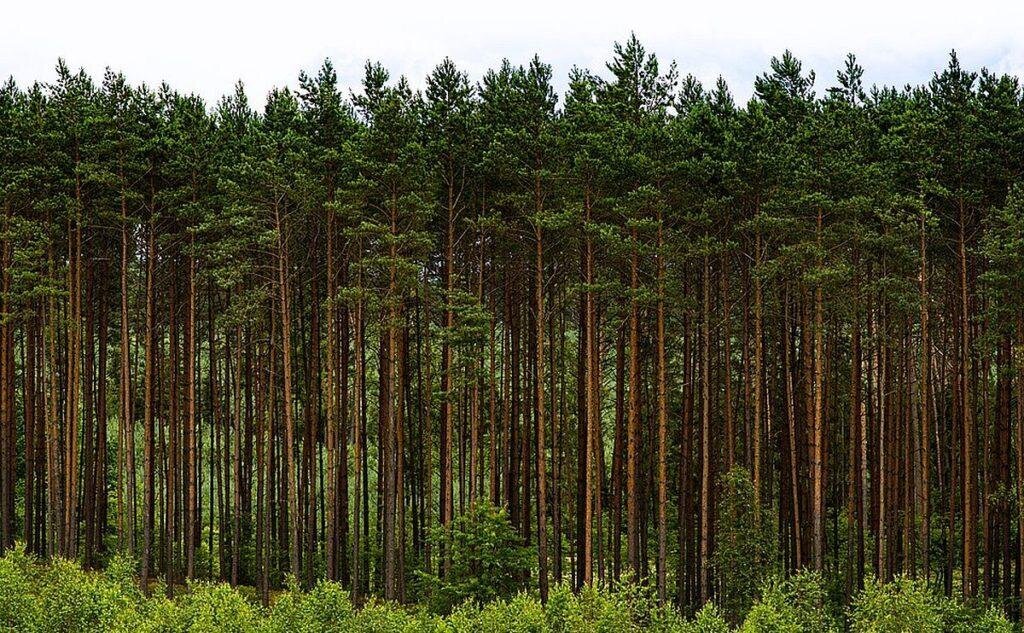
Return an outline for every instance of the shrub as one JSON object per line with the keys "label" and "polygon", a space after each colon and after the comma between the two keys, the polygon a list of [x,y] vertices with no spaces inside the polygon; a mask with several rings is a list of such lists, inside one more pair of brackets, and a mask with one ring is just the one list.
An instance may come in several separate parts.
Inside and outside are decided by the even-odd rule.
{"label": "shrub", "polygon": [[161,630],[195,633],[256,633],[260,624],[259,611],[230,586],[222,583],[199,582],[189,586],[189,590],[176,599],[175,603],[177,608],[173,610],[173,620],[167,623],[169,627]]}
{"label": "shrub", "polygon": [[54,559],[45,569],[40,581],[39,596],[41,613],[39,630],[64,633],[126,630],[138,626],[140,619],[134,594],[125,591],[121,583],[108,580],[101,574],[84,572],[76,563],[62,559]]}
{"label": "shrub", "polygon": [[753,605],[739,629],[740,633],[802,633],[802,628],[797,610],[779,582],[770,582],[762,588],[760,597]]}
{"label": "shrub", "polygon": [[737,466],[723,476],[723,490],[718,506],[718,518],[716,530],[716,549],[713,561],[717,577],[721,581],[720,606],[727,621],[738,623],[748,611],[756,598],[758,589],[770,578],[778,573],[778,562],[776,538],[772,534],[773,520],[765,508],[760,509],[760,521],[755,521],[756,498],[749,472]]}
{"label": "shrub", "polygon": [[[630,604],[631,598],[625,594],[610,593],[591,586],[583,588],[577,599],[577,609],[580,617],[576,619],[577,625],[576,631],[622,631],[637,630],[637,620],[643,621],[642,616],[634,620],[634,615],[640,616],[643,612],[643,607],[638,605],[632,608]],[[631,585],[628,581],[624,584],[619,584],[620,588],[629,589]]]}
{"label": "shrub", "polygon": [[833,611],[833,603],[829,598],[825,578],[818,572],[801,572],[787,580],[783,586],[796,611],[798,620],[801,624],[803,631],[828,633],[838,631],[840,619],[839,615]]}
{"label": "shrub", "polygon": [[343,631],[346,623],[352,620],[354,613],[354,609],[349,597],[348,591],[344,590],[339,583],[327,581],[321,581],[308,593],[304,597],[303,604],[313,626],[310,630],[326,632],[335,631]]}
{"label": "shrub", "polygon": [[653,587],[636,582],[631,575],[626,575],[621,582],[617,583],[610,595],[606,594],[599,594],[615,612],[623,612],[628,616],[629,622],[643,630],[649,630],[653,622],[661,619],[661,610],[658,605]]}
{"label": "shrub", "polygon": [[773,631],[799,633],[828,633],[838,631],[839,627],[836,619],[830,608],[822,577],[816,573],[804,572],[784,581],[770,581],[762,587],[760,599],[754,604],[746,617],[740,630],[744,633],[756,633]]}
{"label": "shrub", "polygon": [[398,633],[428,631],[435,627],[433,622],[428,619],[416,619],[392,603],[380,601],[373,599],[357,612],[347,628],[337,629],[346,631],[380,633]]}
{"label": "shrub", "polygon": [[[322,581],[305,592],[293,578],[266,611],[258,606],[251,588],[204,582],[193,584],[174,599],[165,598],[157,587],[152,597],[144,596],[137,585],[135,560],[114,555],[106,572],[86,572],[70,561],[56,559],[43,567],[20,547],[0,557],[0,629],[31,633],[187,633],[340,633],[369,631],[383,633],[488,633],[492,632],[549,633],[651,632],[656,633],[728,633],[731,629],[719,607],[709,602],[690,620],[684,620],[672,606],[659,604],[652,587],[627,577],[611,589],[589,586],[578,592],[565,585],[554,586],[545,606],[534,595],[523,593],[484,602],[472,596],[452,607],[448,616],[436,616],[423,606],[405,606],[373,600],[357,611],[350,601],[348,591],[336,582]],[[846,612],[852,633],[933,633],[1010,633],[1015,627],[996,609],[975,608],[934,594],[925,583],[901,577],[886,585],[870,580]],[[839,630],[838,607],[829,600],[823,577],[816,573],[801,573],[788,579],[767,581],[739,629],[740,633],[833,633]],[[494,526],[490,518],[481,523]]]}
{"label": "shrub", "polygon": [[539,601],[525,594],[519,594],[507,602],[503,598],[488,603],[480,609],[477,630],[486,632],[529,633],[548,633],[550,630],[544,610]]}
{"label": "shrub", "polygon": [[949,633],[1010,633],[1016,630],[1013,625],[1003,613],[994,608],[983,609],[979,608],[973,609],[954,599],[942,599],[940,608],[943,625],[943,630]]}
{"label": "shrub", "polygon": [[457,605],[467,600],[483,603],[499,599],[508,599],[519,589],[521,576],[529,570],[533,560],[532,549],[523,546],[520,537],[511,524],[505,511],[481,499],[470,511],[451,522],[448,527],[436,530],[432,536],[438,551],[443,550],[450,559],[450,566],[443,576],[420,573],[432,609],[435,613],[447,614]]}
{"label": "shrub", "polygon": [[33,562],[25,552],[24,547],[20,545],[0,559],[0,630],[23,631],[35,631],[39,618],[38,599],[33,595],[33,583],[29,572]]}
{"label": "shrub", "polygon": [[714,604],[709,602],[704,605],[697,613],[693,621],[684,623],[676,627],[679,633],[729,633],[731,629]]}
{"label": "shrub", "polygon": [[709,604],[698,616],[695,622],[685,622],[671,606],[658,604],[652,588],[632,582],[627,579],[612,591],[603,590],[595,587],[586,587],[577,594],[564,585],[554,587],[544,608],[548,628],[554,633],[567,633],[581,631],[653,631],[695,633],[727,631],[728,627],[714,606]]}
{"label": "shrub", "polygon": [[448,633],[475,633],[480,630],[479,626],[480,618],[480,606],[470,601],[469,601],[456,607],[445,619],[445,625],[444,630]]}
{"label": "shrub", "polygon": [[354,609],[347,592],[338,583],[324,580],[319,582],[308,592],[302,592],[294,578],[290,577],[287,591],[277,596],[268,614],[262,630],[265,633],[329,633],[345,631],[354,616]]}
{"label": "shrub", "polygon": [[855,633],[901,633],[909,631],[916,633],[937,633],[944,630],[940,603],[923,582],[899,576],[887,584],[872,580],[866,582],[864,588],[855,599],[851,607],[851,630]]}

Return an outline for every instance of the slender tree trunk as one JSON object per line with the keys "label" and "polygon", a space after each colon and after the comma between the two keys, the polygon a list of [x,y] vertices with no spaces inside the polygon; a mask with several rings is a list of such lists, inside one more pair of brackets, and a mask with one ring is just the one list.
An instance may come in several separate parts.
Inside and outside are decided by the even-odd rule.
{"label": "slender tree trunk", "polygon": [[961,330],[960,375],[962,394],[961,420],[963,436],[962,456],[963,454],[963,594],[965,599],[970,600],[976,596],[977,587],[976,534],[977,536],[974,462],[975,442],[975,434],[970,381],[972,377],[970,332],[971,328],[968,286],[968,270],[966,238],[966,211],[963,200],[960,204],[958,244],[960,286],[960,326]]}
{"label": "slender tree trunk", "polygon": [[644,575],[640,565],[639,501],[637,482],[640,452],[639,441],[640,385],[639,314],[639,259],[636,228],[631,231],[632,245],[630,267],[629,356],[628,382],[629,381],[626,443],[627,453],[627,553],[628,565],[639,581]]}
{"label": "slender tree trunk", "polygon": [[[597,396],[593,374],[598,363],[595,327],[595,302],[593,294],[594,265],[593,241],[587,226],[584,263],[585,303],[584,336],[585,362],[584,380],[585,400],[584,439],[585,447],[583,463],[584,473],[584,495],[582,542],[578,545],[582,550],[582,575],[581,584],[590,586],[593,582],[593,542],[592,535],[593,513],[593,503],[600,479],[596,476],[596,443],[594,439],[598,432],[597,405]],[[589,225],[591,218],[591,203],[589,192],[584,201],[585,223]]]}
{"label": "slender tree trunk", "polygon": [[[546,452],[545,431],[545,400],[544,385],[545,381],[544,338],[544,282],[543,231],[539,216],[535,221],[535,356],[535,403],[537,487],[538,571],[539,588],[541,601],[546,603],[548,596],[547,502],[547,490],[545,456]],[[536,196],[538,215],[541,211],[540,184],[538,179]]]}
{"label": "slender tree trunk", "polygon": [[[663,220],[660,209],[658,215],[657,242],[657,321],[656,325],[657,385],[657,422],[658,426],[657,449],[658,506],[657,510],[658,536],[657,587],[659,601],[664,604],[667,597],[667,507],[668,503],[667,478],[668,420],[665,315],[665,274],[663,232]],[[726,407],[730,406],[727,399]],[[731,418],[727,413],[727,420]]]}
{"label": "slender tree trunk", "polygon": [[293,412],[290,305],[288,277],[288,261],[287,236],[279,204],[274,204],[274,217],[277,236],[277,260],[280,316],[282,328],[283,398],[285,429],[285,447],[286,455],[285,464],[287,485],[289,532],[289,550],[290,572],[297,578],[300,572],[299,564],[300,523],[294,461],[295,447],[295,434]]}
{"label": "slender tree trunk", "polygon": [[[186,544],[186,579],[195,578],[195,552],[199,537],[198,518],[198,457],[199,447],[196,408],[197,399],[196,368],[196,303],[197,299],[196,278],[197,261],[193,253],[189,259],[189,287],[186,348],[187,414],[186,443],[188,452],[187,463]],[[195,246],[194,233],[190,243],[194,252]]]}
{"label": "slender tree trunk", "polygon": [[5,202],[3,214],[3,237],[0,241],[0,453],[2,457],[0,467],[0,538],[0,548],[5,549],[13,546],[15,536],[14,529],[15,514],[14,501],[16,481],[15,455],[14,378],[15,360],[13,356],[13,316],[9,299],[11,292],[12,247],[10,237],[11,211],[9,202]]}
{"label": "slender tree trunk", "polygon": [[[850,527],[848,541],[848,560],[852,563],[847,569],[847,595],[852,596],[854,590],[859,590],[863,580],[864,558],[863,528],[864,522],[863,487],[863,463],[860,448],[862,441],[863,421],[863,406],[861,400],[862,367],[861,350],[860,295],[859,273],[855,271],[853,298],[854,303],[851,330],[850,357],[851,361],[850,376],[850,403],[849,436],[848,512],[850,519]],[[855,253],[854,266],[856,267],[859,259]]]}
{"label": "slender tree trunk", "polygon": [[[1024,506],[1024,451],[1019,447],[1024,447],[1024,310],[1018,308],[1016,322],[1016,370],[1017,404],[1015,417],[1016,427],[1016,441],[1018,449],[1016,453],[1017,499],[1018,508]],[[1018,512],[1018,558],[1017,562],[1018,574],[1024,573],[1024,512]],[[1018,592],[1023,605],[1024,603],[1024,583],[1018,578]]]}
{"label": "slender tree trunk", "polygon": [[795,409],[795,395],[792,364],[793,350],[790,319],[790,294],[787,286],[784,290],[782,299],[784,318],[782,324],[782,358],[785,389],[786,415],[788,435],[788,454],[790,494],[788,501],[792,515],[792,539],[794,547],[794,568],[799,569],[803,564],[803,532],[801,520],[801,501],[799,491],[799,448],[797,436],[797,419]]}
{"label": "slender tree trunk", "polygon": [[[454,396],[453,381],[453,351],[447,335],[442,341],[441,391],[442,395],[440,429],[440,484],[439,509],[441,526],[448,526],[454,516],[452,460],[453,410],[452,404]],[[448,335],[454,330],[454,315],[453,306],[455,287],[454,259],[455,255],[455,222],[456,218],[455,193],[450,178],[448,188],[447,223],[443,280],[445,295],[444,330]],[[446,574],[450,566],[449,553],[442,550],[441,554],[443,568]]]}
{"label": "slender tree trunk", "polygon": [[[825,546],[824,522],[825,518],[825,483],[826,461],[823,401],[824,356],[823,341],[823,291],[821,283],[815,285],[814,306],[814,410],[813,414],[811,467],[812,475],[812,564],[815,570],[821,572],[824,564]],[[823,216],[820,208],[817,217],[817,239],[820,250]]]}
{"label": "slender tree trunk", "polygon": [[123,463],[119,465],[119,486],[118,529],[119,543],[122,547],[126,546],[129,554],[133,554],[135,549],[136,529],[136,494],[135,483],[136,479],[134,435],[134,422],[132,412],[131,379],[131,367],[130,363],[131,343],[129,333],[128,298],[129,231],[126,196],[122,193],[121,200],[121,243],[120,276],[120,396],[119,444],[123,443],[123,448],[119,447],[119,453],[123,455]]}
{"label": "slender tree trunk", "polygon": [[701,368],[702,411],[701,434],[701,502],[700,521],[699,604],[704,604],[710,599],[711,587],[710,568],[712,563],[711,552],[712,524],[711,520],[713,476],[712,470],[711,391],[710,358],[711,352],[710,295],[711,279],[710,257],[706,253],[703,260],[702,333]]}
{"label": "slender tree trunk", "polygon": [[[364,376],[363,353],[363,308],[362,287],[362,268],[357,266],[356,301],[354,316],[354,328],[355,364],[353,398],[353,454],[354,476],[356,487],[353,510],[352,569],[352,594],[354,604],[361,604],[361,590],[362,552],[361,548],[362,496],[359,491],[363,480],[362,472],[363,450],[361,427],[363,400],[362,396]],[[358,240],[357,253],[361,253],[361,240]]]}
{"label": "slender tree trunk", "polygon": [[763,381],[764,377],[763,328],[763,303],[761,274],[762,250],[762,239],[759,229],[755,236],[754,304],[754,412],[752,424],[753,482],[755,502],[754,508],[755,522],[760,522],[760,507],[762,498],[762,455],[761,440],[764,397]]}
{"label": "slender tree trunk", "polygon": [[155,216],[150,216],[147,239],[146,308],[144,388],[144,493],[143,546],[141,568],[141,582],[143,590],[148,593],[150,576],[153,540],[152,535],[154,520],[154,384],[155,365],[154,361],[155,325],[155,262],[156,254],[155,231]]}
{"label": "slender tree trunk", "polygon": [[920,260],[919,283],[920,319],[919,325],[921,334],[920,347],[920,369],[918,378],[920,434],[919,438],[921,475],[921,484],[918,491],[919,513],[919,536],[925,580],[929,580],[930,570],[930,491],[931,469],[930,451],[931,421],[929,410],[929,394],[930,372],[929,304],[926,229],[926,216],[923,208],[920,217]]}

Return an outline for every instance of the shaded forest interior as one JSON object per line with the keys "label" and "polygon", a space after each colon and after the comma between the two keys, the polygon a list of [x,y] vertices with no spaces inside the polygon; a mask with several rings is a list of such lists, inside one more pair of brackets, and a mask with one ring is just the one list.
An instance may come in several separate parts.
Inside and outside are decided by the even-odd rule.
{"label": "shaded forest interior", "polygon": [[631,37],[599,73],[575,68],[560,99],[544,62],[504,63],[475,82],[445,59],[417,90],[373,63],[353,91],[340,86],[330,62],[252,108],[241,86],[212,106],[167,86],[141,87],[110,71],[98,82],[60,62],[53,83],[0,86],[0,450],[0,540],[98,567],[116,550],[138,556],[142,580],[213,578],[258,586],[264,598],[291,573],[308,585],[320,576],[339,581],[356,598],[414,599],[416,570],[445,575],[452,553],[430,535],[484,500],[501,507],[535,559],[519,580],[546,600],[551,583],[604,584],[631,574],[689,614],[724,591],[722,487],[730,472],[750,483],[753,524],[771,534],[764,558],[741,563],[822,571],[849,598],[868,576],[916,575],[945,593],[1017,607],[1024,562],[1024,193],[1024,97],[1016,77],[962,69],[956,57],[920,87],[868,88],[852,55],[824,94],[790,52],[772,60],[746,105],[736,104],[723,80],[709,87],[662,64]]}

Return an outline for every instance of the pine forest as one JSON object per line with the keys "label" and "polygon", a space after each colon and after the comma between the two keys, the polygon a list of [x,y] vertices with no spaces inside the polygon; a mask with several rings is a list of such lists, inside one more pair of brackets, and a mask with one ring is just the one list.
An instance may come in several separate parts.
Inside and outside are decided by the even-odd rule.
{"label": "pine forest", "polygon": [[766,62],[748,101],[738,103],[724,80],[705,85],[631,38],[613,46],[603,68],[570,70],[564,90],[542,58],[502,64],[475,78],[446,58],[424,79],[399,77],[369,62],[359,85],[342,85],[330,60],[253,104],[241,83],[214,104],[166,85],[144,86],[112,70],[96,78],[59,60],[52,78],[0,85],[0,539],[11,575],[28,561],[74,561],[90,574],[125,566],[142,594],[181,594],[212,581],[250,589],[254,609],[332,585],[357,608],[430,603],[438,613],[526,594],[547,608],[595,591],[640,592],[653,606],[691,618],[708,603],[733,626],[782,585],[815,582],[820,600],[841,610],[891,586],[1018,619],[1024,593],[1024,95],[1018,77],[962,67],[957,56],[915,86],[870,86],[854,55],[824,83],[789,51]]}

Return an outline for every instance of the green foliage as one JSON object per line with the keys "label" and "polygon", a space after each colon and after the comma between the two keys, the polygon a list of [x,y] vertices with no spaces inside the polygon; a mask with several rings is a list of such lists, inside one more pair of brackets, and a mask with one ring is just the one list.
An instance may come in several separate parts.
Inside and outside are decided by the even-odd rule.
{"label": "green foliage", "polygon": [[444,551],[451,561],[444,575],[421,574],[432,610],[438,613],[449,613],[454,606],[468,600],[482,603],[512,597],[521,585],[519,578],[528,573],[534,557],[533,550],[522,545],[520,537],[511,524],[504,509],[495,507],[485,500],[480,500],[470,511],[454,520],[449,526],[436,529],[432,537],[439,551]]}
{"label": "green foliage", "polygon": [[222,583],[196,583],[175,602],[175,608],[167,613],[171,616],[155,630],[170,632],[235,633],[254,633],[260,629],[261,624],[260,611],[246,600],[239,592]]}
{"label": "green foliage", "polygon": [[489,603],[480,610],[475,630],[486,631],[508,631],[512,633],[544,633],[550,631],[549,625],[543,609],[537,600],[525,595],[518,595],[508,601],[498,600]]}
{"label": "green foliage", "polygon": [[111,580],[100,574],[84,572],[75,562],[57,558],[45,567],[40,577],[37,592],[40,614],[35,630],[51,632],[84,632],[126,630],[139,623],[135,597],[125,591],[120,580]]}
{"label": "green foliage", "polygon": [[814,572],[802,572],[790,578],[785,584],[789,598],[797,612],[800,621],[805,631],[818,631],[825,632],[838,630],[840,618],[838,614],[832,611],[835,605],[829,598],[826,579],[821,574]]}
{"label": "green foliage", "polygon": [[[468,597],[444,616],[373,599],[356,609],[346,589],[336,582],[321,581],[305,592],[294,578],[288,578],[288,589],[274,596],[268,609],[258,606],[254,594],[220,583],[196,582],[170,600],[157,590],[149,598],[138,589],[134,559],[116,554],[105,572],[85,572],[73,562],[57,559],[43,566],[18,547],[0,558],[0,630],[39,633],[187,633],[341,633],[371,631],[386,633],[425,632],[464,633],[516,632],[529,633],[726,633],[732,630],[718,605],[707,602],[692,620],[685,620],[669,605],[659,605],[652,587],[627,579],[611,588],[587,587],[576,593],[566,585],[553,586],[546,606],[536,596],[520,592],[490,600]],[[885,585],[871,580],[850,606],[848,624],[853,633],[885,633],[889,632],[1010,633],[1015,628],[999,610],[965,606],[958,601],[937,596],[923,582],[900,577]],[[737,630],[741,633],[835,633],[841,629],[834,604],[829,602],[823,578],[816,573],[802,573],[784,581],[772,580],[760,588],[760,595]],[[484,508],[474,530],[503,532],[503,517],[492,508]]]}
{"label": "green foliage", "polygon": [[[587,587],[581,591],[578,600],[577,606],[582,622],[576,630],[593,630],[604,631],[637,630],[637,621],[645,622],[644,614],[645,608],[631,608],[629,599],[622,595],[608,594],[592,587]],[[627,590],[637,589],[628,585],[622,586]],[[634,619],[635,614],[642,617]]]}
{"label": "green foliage", "polygon": [[720,606],[725,617],[732,622],[738,622],[749,609],[756,597],[758,589],[770,578],[778,573],[777,539],[773,535],[774,520],[765,508],[761,508],[760,522],[755,520],[756,500],[753,485],[748,472],[744,468],[736,467],[722,478],[723,487],[719,503],[714,562],[716,573],[722,584]]}
{"label": "green foliage", "polygon": [[31,595],[32,581],[30,574],[32,561],[26,554],[23,546],[20,546],[0,559],[0,630],[25,631],[33,630],[35,624],[39,618],[39,602]]}
{"label": "green foliage", "polygon": [[355,611],[349,597],[349,593],[337,583],[328,581],[320,581],[308,593],[301,591],[296,583],[290,581],[288,590],[277,597],[268,613],[267,618],[262,629],[265,633],[303,633],[343,631],[345,624],[355,618]]}
{"label": "green foliage", "polygon": [[855,633],[899,633],[907,631],[918,633],[927,633],[943,631],[943,620],[938,599],[930,592],[925,583],[900,576],[888,583],[883,583],[873,580],[866,581],[864,589],[855,599],[851,608],[851,630]]}
{"label": "green foliage", "polygon": [[943,622],[943,630],[949,633],[1010,633],[1017,630],[1004,614],[995,608],[971,608],[956,600],[947,598],[942,600],[939,607]]}
{"label": "green foliage", "polygon": [[761,596],[747,615],[740,629],[740,633],[766,633],[770,632],[787,633],[800,633],[802,630],[795,610],[782,589],[777,583],[772,583],[762,588]]}
{"label": "green foliage", "polygon": [[865,632],[880,633],[909,631],[920,632],[942,631],[948,633],[986,632],[1005,633],[1016,630],[1003,614],[992,608],[973,608],[956,600],[938,596],[922,581],[899,576],[887,584],[874,581],[867,582],[863,591],[856,597],[850,611],[851,630],[855,633]]}
{"label": "green foliage", "polygon": [[712,603],[706,603],[697,613],[693,621],[680,624],[678,628],[679,633],[727,633],[731,630],[718,608]]}
{"label": "green foliage", "polygon": [[760,597],[748,613],[739,630],[743,633],[779,632],[792,633],[817,633],[839,631],[839,625],[830,612],[827,596],[821,576],[813,573],[801,573],[785,581],[772,580],[762,587]]}

